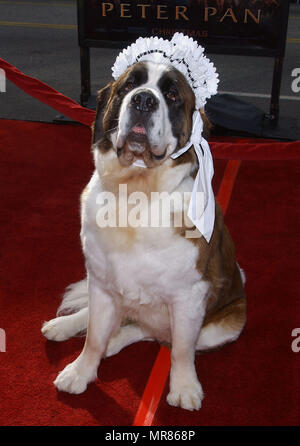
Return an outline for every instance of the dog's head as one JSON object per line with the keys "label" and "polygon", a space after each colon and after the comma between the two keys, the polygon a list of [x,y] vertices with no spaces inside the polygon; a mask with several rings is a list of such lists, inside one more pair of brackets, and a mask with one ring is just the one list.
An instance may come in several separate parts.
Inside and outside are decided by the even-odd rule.
{"label": "dog's head", "polygon": [[129,166],[137,160],[142,159],[147,167],[154,167],[163,162],[175,151],[187,143],[192,129],[192,117],[195,106],[195,96],[183,74],[171,66],[149,62],[138,62],[127,69],[116,81],[109,84],[99,92],[96,117],[94,128],[93,142],[100,151],[114,150],[122,166]]}

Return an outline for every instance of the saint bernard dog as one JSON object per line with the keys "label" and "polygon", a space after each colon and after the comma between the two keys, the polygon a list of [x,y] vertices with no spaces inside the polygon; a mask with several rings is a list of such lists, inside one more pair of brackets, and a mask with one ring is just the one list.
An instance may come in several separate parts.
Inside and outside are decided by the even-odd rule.
{"label": "saint bernard dog", "polygon": [[[154,192],[180,193],[191,192],[198,167],[197,157],[193,148],[174,160],[169,156],[188,142],[192,128],[192,117],[195,106],[195,96],[184,75],[174,67],[163,64],[141,61],[132,65],[115,81],[110,83],[99,92],[96,117],[94,125],[92,146],[95,163],[95,172],[81,195],[81,241],[86,263],[87,278],[67,288],[56,318],[44,323],[41,331],[48,340],[62,341],[79,334],[86,333],[85,345],[79,357],[59,373],[54,383],[58,390],[76,394],[84,393],[88,384],[96,379],[100,359],[116,354],[126,346],[139,341],[156,341],[169,345],[171,350],[170,388],[167,398],[168,404],[190,410],[199,410],[204,394],[195,369],[195,352],[215,349],[238,338],[246,322],[246,302],[243,273],[236,262],[234,245],[224,222],[220,206],[216,202],[214,230],[209,244],[203,236],[186,238],[185,223],[180,227],[159,227],[127,225],[110,225],[99,227],[97,216],[99,197],[103,192],[110,192],[116,197],[115,204],[109,211],[118,215],[123,205],[118,199],[119,185],[126,185],[128,193],[143,192],[148,197]],[[209,125],[203,112],[204,129],[207,133]],[[136,165],[137,160],[143,161],[146,168]],[[182,210],[186,222],[187,202]],[[141,214],[146,210],[146,205],[139,210]],[[172,208],[174,218],[177,208]],[[129,204],[126,213],[133,207]]]}

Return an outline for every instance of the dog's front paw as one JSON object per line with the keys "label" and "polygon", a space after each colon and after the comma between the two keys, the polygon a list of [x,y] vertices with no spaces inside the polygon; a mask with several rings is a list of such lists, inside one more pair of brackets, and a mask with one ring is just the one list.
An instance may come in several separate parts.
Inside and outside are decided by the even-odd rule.
{"label": "dog's front paw", "polygon": [[78,362],[77,360],[65,367],[65,369],[59,373],[54,383],[54,384],[58,390],[74,394],[78,394],[83,393],[86,389],[89,382],[96,380],[96,373],[92,373],[88,374],[82,371],[82,368],[78,366]]}
{"label": "dog's front paw", "polygon": [[192,382],[173,385],[167,397],[167,402],[172,406],[180,407],[184,409],[192,411],[194,410],[198,410],[201,408],[201,404],[204,397],[204,394],[201,385],[198,380],[193,380]]}

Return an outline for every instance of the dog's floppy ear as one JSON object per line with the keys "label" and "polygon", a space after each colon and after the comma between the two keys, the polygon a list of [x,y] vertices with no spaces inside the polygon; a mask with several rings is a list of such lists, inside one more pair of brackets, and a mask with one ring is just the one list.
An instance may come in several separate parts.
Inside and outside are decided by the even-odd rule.
{"label": "dog's floppy ear", "polygon": [[103,118],[105,110],[109,97],[110,97],[111,89],[113,82],[111,82],[108,84],[98,92],[97,99],[96,117],[93,126],[93,135],[92,142],[93,144],[98,141],[100,140],[100,139],[103,135]]}

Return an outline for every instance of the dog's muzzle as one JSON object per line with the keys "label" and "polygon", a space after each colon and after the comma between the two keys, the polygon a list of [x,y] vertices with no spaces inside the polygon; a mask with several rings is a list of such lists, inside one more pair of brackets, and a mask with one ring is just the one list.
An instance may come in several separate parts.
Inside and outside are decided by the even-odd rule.
{"label": "dog's muzzle", "polygon": [[163,159],[166,152],[165,147],[163,152],[158,148],[157,143],[153,143],[154,139],[152,134],[155,120],[158,119],[157,114],[160,104],[159,98],[152,89],[140,88],[133,92],[131,97],[128,99],[126,124],[123,128],[118,137],[117,144],[117,154],[122,165],[130,165],[135,159],[142,158],[149,166],[158,161]]}
{"label": "dog's muzzle", "polygon": [[147,114],[151,113],[157,109],[158,105],[158,101],[157,99],[151,91],[147,90],[143,90],[138,92],[131,98],[131,104],[130,104],[133,109],[139,113],[143,114]]}

